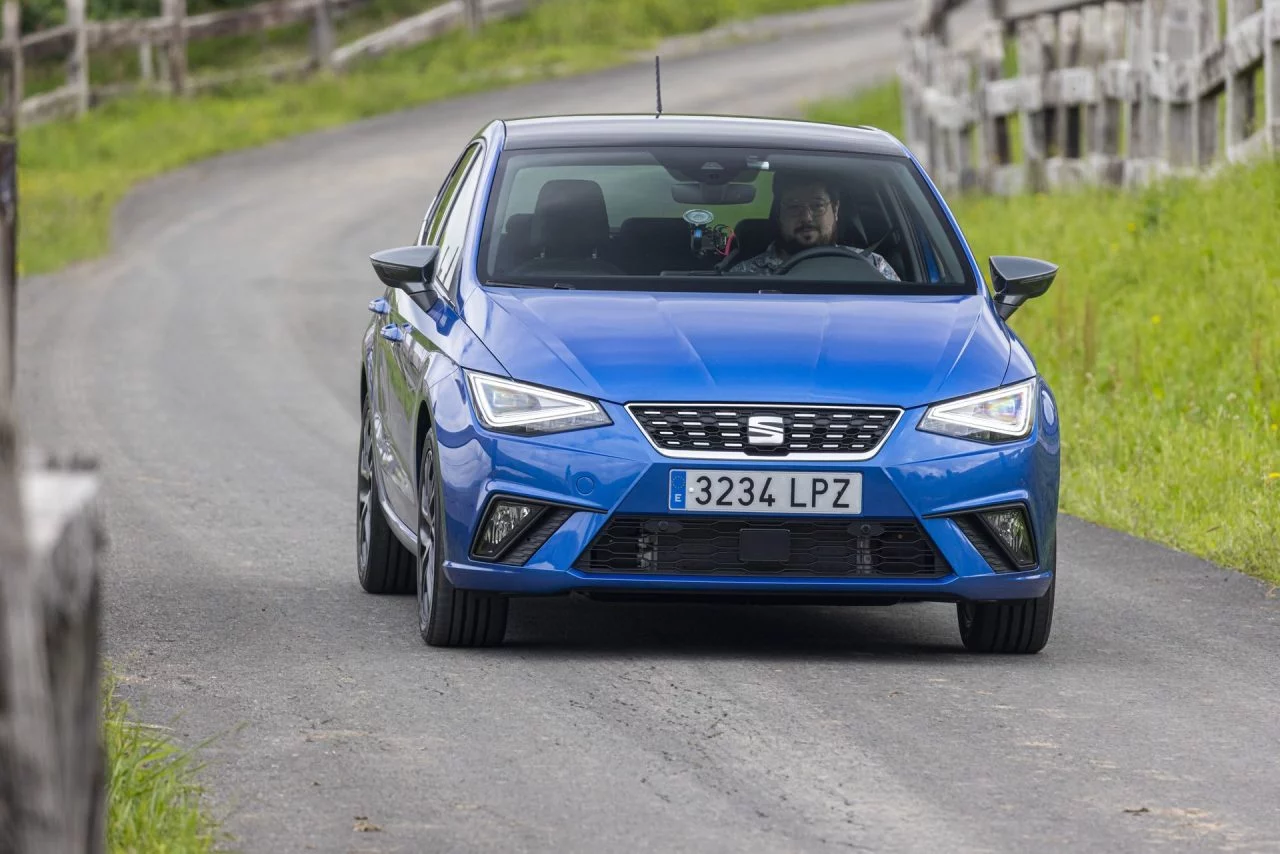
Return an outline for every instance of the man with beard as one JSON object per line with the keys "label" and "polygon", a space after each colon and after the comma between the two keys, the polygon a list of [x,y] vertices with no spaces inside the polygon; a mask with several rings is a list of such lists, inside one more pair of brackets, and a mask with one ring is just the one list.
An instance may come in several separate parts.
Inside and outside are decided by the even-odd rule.
{"label": "man with beard", "polygon": [[[831,182],[818,175],[799,173],[777,173],[773,182],[774,204],[771,214],[776,238],[765,251],[754,257],[735,264],[727,270],[727,274],[774,274],[793,254],[816,246],[837,245],[836,234],[839,212],[839,202]],[[843,246],[866,258],[887,280],[901,280],[892,266],[879,254],[854,247]]]}

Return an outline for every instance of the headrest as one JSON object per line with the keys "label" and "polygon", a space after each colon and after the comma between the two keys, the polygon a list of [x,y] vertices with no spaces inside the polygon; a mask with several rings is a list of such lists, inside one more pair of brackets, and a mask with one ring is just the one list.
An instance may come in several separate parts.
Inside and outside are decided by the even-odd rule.
{"label": "headrest", "polygon": [[735,238],[735,244],[756,252],[763,251],[774,238],[775,230],[773,223],[768,219],[743,219],[737,223],[734,230]]}
{"label": "headrest", "polygon": [[602,190],[597,182],[580,179],[555,179],[547,182],[540,189],[533,216],[530,238],[534,247],[545,250],[549,256],[588,256],[608,243],[610,235],[608,215]]}
{"label": "headrest", "polygon": [[505,226],[505,233],[517,243],[528,244],[531,232],[533,215],[529,213],[517,213],[508,217]]}

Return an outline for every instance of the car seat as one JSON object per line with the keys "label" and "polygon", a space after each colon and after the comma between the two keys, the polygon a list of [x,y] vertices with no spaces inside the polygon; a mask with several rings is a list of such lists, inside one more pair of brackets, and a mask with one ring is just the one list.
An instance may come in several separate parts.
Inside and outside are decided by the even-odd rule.
{"label": "car seat", "polygon": [[621,275],[620,268],[601,257],[610,249],[610,226],[603,192],[598,182],[581,179],[552,179],[540,188],[530,226],[530,241],[535,257],[519,266],[514,272],[524,274],[584,274]]}
{"label": "car seat", "polygon": [[495,266],[495,272],[504,273],[529,260],[534,256],[531,240],[532,213],[517,213],[508,217],[503,233],[500,237]]}
{"label": "car seat", "polygon": [[749,218],[738,221],[734,228],[734,246],[728,259],[721,265],[726,269],[738,263],[749,259],[765,251],[773,240],[775,235],[774,227],[770,219],[756,218]]}

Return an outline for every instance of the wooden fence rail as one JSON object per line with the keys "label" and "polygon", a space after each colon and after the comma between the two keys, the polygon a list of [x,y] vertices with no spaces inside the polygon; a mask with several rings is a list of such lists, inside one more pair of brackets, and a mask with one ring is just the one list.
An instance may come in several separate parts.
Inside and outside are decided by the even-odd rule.
{"label": "wooden fence rail", "polygon": [[[906,142],[945,189],[973,187],[1000,194],[1092,183],[1139,185],[1157,176],[1213,171],[1225,163],[1255,158],[1280,147],[1280,0],[1227,0],[1225,34],[1220,34],[1219,0],[926,0],[906,31],[908,49],[900,69]],[[976,11],[979,23],[953,27],[961,14]]]}
{"label": "wooden fence rail", "polygon": [[[268,0],[246,8],[188,15],[186,0],[163,0],[160,17],[104,21],[86,20],[84,0],[66,0],[66,24],[26,35],[19,32],[19,0],[4,0],[3,32],[0,36],[0,61],[12,70],[14,92],[23,93],[23,66],[62,57],[66,61],[67,83],[51,91],[20,99],[19,122],[26,125],[84,112],[103,101],[142,89],[182,96],[240,78],[302,76],[322,70],[343,69],[359,59],[418,44],[459,28],[475,29],[485,22],[519,14],[538,0],[450,0],[343,46],[335,43],[334,18],[367,4],[370,0]],[[311,24],[310,54],[306,59],[193,77],[188,73],[187,46],[192,41],[256,33],[288,26]],[[94,85],[90,79],[90,54],[133,47],[139,51],[139,80],[132,84]]]}

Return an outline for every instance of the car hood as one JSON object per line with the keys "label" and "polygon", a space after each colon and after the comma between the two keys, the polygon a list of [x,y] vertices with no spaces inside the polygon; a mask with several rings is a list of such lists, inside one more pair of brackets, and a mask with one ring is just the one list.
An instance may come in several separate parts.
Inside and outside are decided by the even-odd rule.
{"label": "car hood", "polygon": [[480,289],[466,320],[514,378],[616,402],[677,401],[857,403],[912,407],[994,387],[1002,383],[1010,358],[1010,339],[980,296],[840,296],[572,291],[536,289]]}

